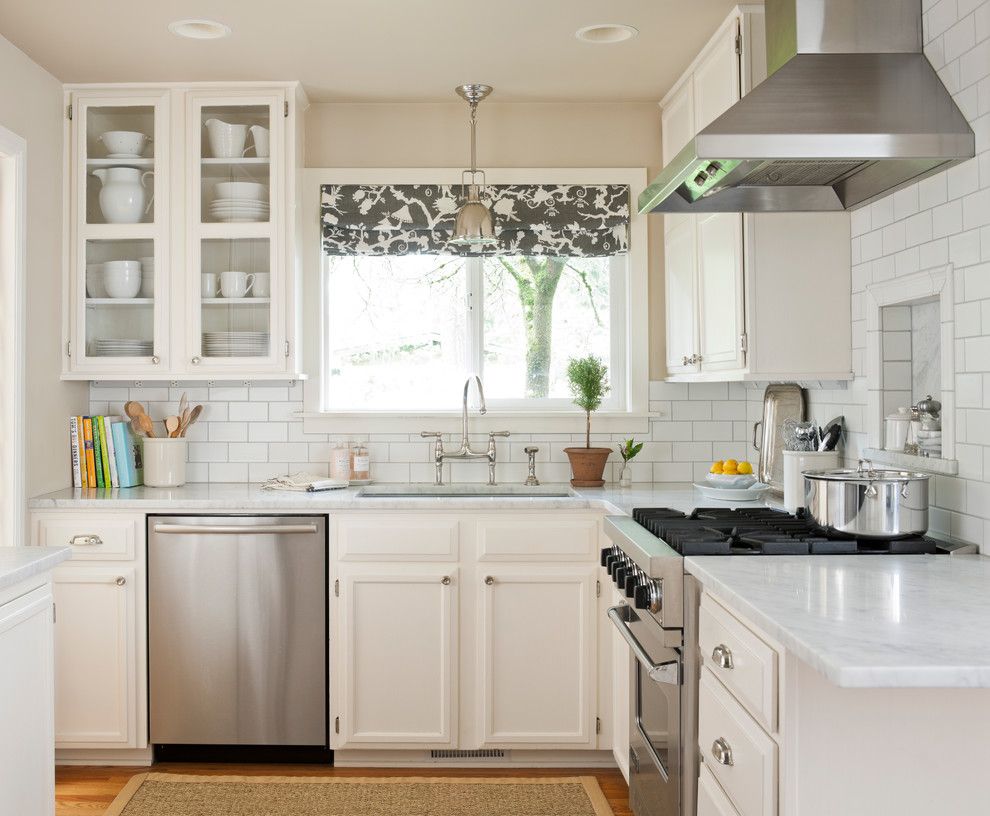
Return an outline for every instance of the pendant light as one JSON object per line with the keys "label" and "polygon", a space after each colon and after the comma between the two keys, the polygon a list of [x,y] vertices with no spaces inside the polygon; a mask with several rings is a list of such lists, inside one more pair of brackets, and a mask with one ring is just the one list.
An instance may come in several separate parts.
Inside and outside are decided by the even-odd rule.
{"label": "pendant light", "polygon": [[456,216],[454,232],[449,243],[461,246],[491,246],[497,243],[492,211],[479,199],[485,187],[485,172],[477,169],[476,152],[476,125],[478,104],[492,92],[492,87],[481,84],[469,84],[456,87],[456,93],[470,104],[471,169],[462,172],[461,198],[462,202]]}

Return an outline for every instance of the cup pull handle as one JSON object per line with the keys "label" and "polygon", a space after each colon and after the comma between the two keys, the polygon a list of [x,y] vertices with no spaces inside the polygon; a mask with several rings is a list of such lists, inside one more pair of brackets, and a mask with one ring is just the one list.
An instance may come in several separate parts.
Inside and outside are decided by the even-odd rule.
{"label": "cup pull handle", "polygon": [[734,665],[732,653],[724,644],[719,644],[713,649],[712,658],[721,669],[733,669]]}
{"label": "cup pull handle", "polygon": [[733,766],[733,762],[732,751],[730,746],[724,738],[718,737],[713,744],[711,750],[713,756],[718,763],[727,766]]}

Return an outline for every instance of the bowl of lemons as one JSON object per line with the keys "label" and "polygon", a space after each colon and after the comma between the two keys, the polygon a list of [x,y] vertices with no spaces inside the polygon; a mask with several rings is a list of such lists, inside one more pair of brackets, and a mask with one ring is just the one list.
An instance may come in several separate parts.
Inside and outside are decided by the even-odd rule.
{"label": "bowl of lemons", "polygon": [[729,459],[715,461],[706,477],[706,482],[715,487],[738,489],[744,489],[749,487],[757,481],[753,473],[753,466],[747,461],[740,461]]}

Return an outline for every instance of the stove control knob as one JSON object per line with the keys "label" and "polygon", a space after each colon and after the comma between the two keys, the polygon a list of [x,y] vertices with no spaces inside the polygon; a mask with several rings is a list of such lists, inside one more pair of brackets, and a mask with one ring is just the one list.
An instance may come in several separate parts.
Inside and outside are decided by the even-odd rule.
{"label": "stove control knob", "polygon": [[607,564],[607,560],[614,550],[614,545],[613,547],[609,547],[601,549],[600,560],[600,565],[604,568]]}
{"label": "stove control knob", "polygon": [[641,583],[634,588],[633,600],[633,604],[636,609],[646,609],[648,604],[648,588],[646,583]]}
{"label": "stove control knob", "polygon": [[613,574],[613,579],[615,584],[620,587],[624,587],[626,578],[630,568],[624,564],[616,568]]}
{"label": "stove control knob", "polygon": [[660,582],[655,580],[647,579],[644,583],[635,587],[633,596],[635,609],[645,609],[654,614],[659,614],[662,610],[662,590]]}
{"label": "stove control knob", "polygon": [[624,589],[624,593],[627,598],[633,598],[636,587],[642,584],[646,581],[646,577],[642,570],[636,568],[632,574],[626,576],[626,579]]}
{"label": "stove control knob", "polygon": [[610,577],[613,575],[613,571],[619,560],[622,556],[620,554],[612,553],[607,557],[605,565],[604,565]]}

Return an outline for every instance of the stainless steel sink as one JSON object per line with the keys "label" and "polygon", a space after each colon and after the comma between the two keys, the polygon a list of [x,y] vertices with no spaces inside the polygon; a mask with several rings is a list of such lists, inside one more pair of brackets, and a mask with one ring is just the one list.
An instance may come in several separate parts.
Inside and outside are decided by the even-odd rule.
{"label": "stainless steel sink", "polygon": [[423,484],[403,485],[369,485],[361,489],[357,496],[367,498],[435,498],[439,497],[462,498],[496,497],[511,498],[527,497],[550,498],[570,497],[572,493],[566,486],[554,485],[527,486],[521,485],[472,485],[468,484],[436,485]]}

